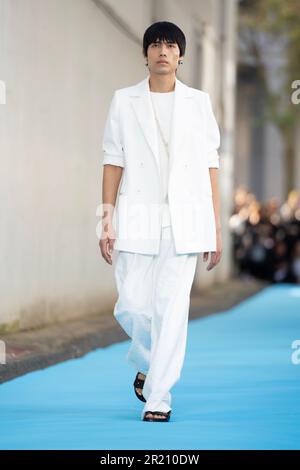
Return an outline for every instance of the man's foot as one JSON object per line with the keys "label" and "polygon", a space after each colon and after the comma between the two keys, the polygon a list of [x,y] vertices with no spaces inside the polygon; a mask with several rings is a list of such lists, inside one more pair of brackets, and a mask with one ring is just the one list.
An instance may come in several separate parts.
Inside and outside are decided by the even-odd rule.
{"label": "man's foot", "polygon": [[147,411],[145,412],[143,417],[143,421],[157,421],[155,422],[169,421],[171,413],[171,410],[167,411],[169,412],[153,411]]}
{"label": "man's foot", "polygon": [[146,377],[147,376],[140,372],[137,372],[133,385],[135,394],[140,401],[146,402],[146,400],[142,393]]}
{"label": "man's foot", "polygon": [[146,412],[145,417],[147,418],[151,418],[152,420],[153,416],[155,418],[162,419],[162,420],[167,418],[167,416],[165,415],[158,415],[154,413],[148,412]]}
{"label": "man's foot", "polygon": [[[137,378],[143,380],[145,380],[146,377],[147,376],[139,372]],[[142,389],[140,388],[135,388],[135,389],[140,396],[142,395]]]}

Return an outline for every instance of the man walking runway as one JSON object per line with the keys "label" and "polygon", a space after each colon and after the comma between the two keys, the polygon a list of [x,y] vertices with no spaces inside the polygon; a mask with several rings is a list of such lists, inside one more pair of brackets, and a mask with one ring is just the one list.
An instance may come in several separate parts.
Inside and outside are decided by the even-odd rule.
{"label": "man walking runway", "polygon": [[[168,22],[158,22],[150,26],[145,32],[143,40],[143,52],[150,74],[144,80],[133,86],[116,90],[111,103],[104,131],[103,144],[103,205],[104,209],[100,247],[103,258],[112,265],[112,250],[118,250],[114,271],[118,294],[113,315],[132,340],[127,356],[137,373],[134,383],[136,395],[145,403],[141,415],[144,421],[169,421],[171,413],[171,389],[179,379],[185,355],[190,293],[195,273],[198,254],[203,251],[203,260],[207,262],[209,251],[212,255],[207,269],[212,269],[220,260],[222,249],[217,172],[219,161],[220,134],[212,109],[209,95],[203,91],[187,86],[176,77],[177,69],[185,52],[186,43],[184,34],[175,24]],[[118,204],[116,200],[119,187]]]}

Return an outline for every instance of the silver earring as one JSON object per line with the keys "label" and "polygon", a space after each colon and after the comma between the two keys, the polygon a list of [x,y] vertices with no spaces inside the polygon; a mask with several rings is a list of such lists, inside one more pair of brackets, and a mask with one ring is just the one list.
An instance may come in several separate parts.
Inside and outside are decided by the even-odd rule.
{"label": "silver earring", "polygon": [[183,64],[183,61],[181,60],[179,60],[179,64]]}

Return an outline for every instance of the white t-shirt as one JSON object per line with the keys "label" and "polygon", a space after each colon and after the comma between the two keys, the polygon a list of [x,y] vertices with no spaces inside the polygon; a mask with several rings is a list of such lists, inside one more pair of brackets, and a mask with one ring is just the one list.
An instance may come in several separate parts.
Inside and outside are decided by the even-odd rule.
{"label": "white t-shirt", "polygon": [[[150,92],[152,103],[154,107],[165,141],[170,145],[169,141],[173,110],[174,91],[170,92]],[[169,159],[156,122],[161,168],[161,180],[164,206],[163,207],[162,226],[167,226],[171,225],[171,221],[169,209],[168,198],[169,165]]]}

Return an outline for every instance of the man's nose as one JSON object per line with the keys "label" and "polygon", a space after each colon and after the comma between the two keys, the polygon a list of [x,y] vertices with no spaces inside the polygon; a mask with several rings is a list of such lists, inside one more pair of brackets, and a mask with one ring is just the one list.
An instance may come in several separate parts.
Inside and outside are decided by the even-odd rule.
{"label": "man's nose", "polygon": [[161,54],[167,50],[168,50],[168,44],[164,43],[166,42],[161,42],[160,45],[160,52]]}

